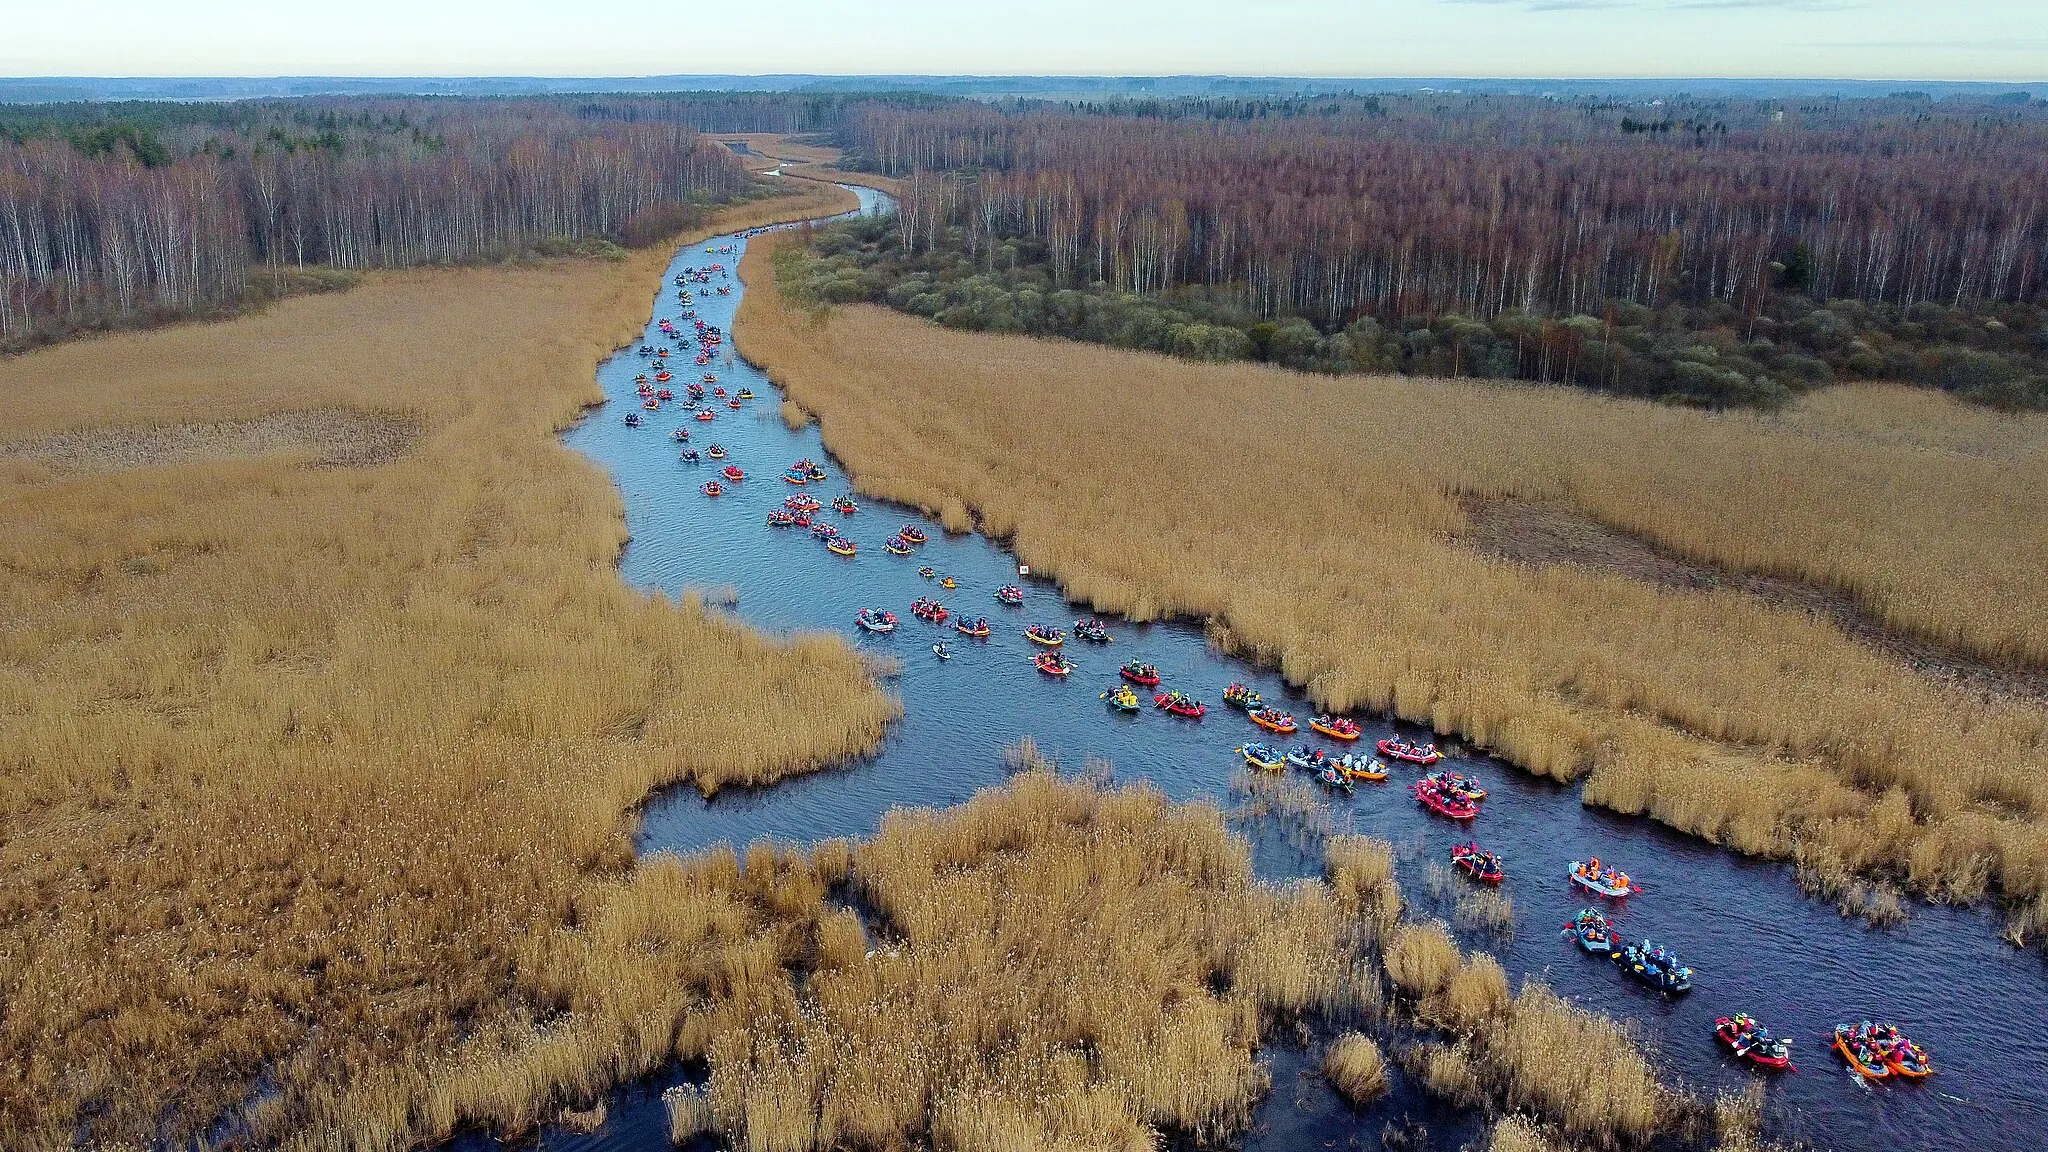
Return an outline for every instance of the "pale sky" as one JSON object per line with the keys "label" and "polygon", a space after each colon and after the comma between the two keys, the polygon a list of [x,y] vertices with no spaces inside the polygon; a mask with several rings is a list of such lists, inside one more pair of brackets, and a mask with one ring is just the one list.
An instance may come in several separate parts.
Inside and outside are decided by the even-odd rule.
{"label": "pale sky", "polygon": [[2048,0],[1234,0],[963,0],[552,0],[353,0],[316,4],[278,0],[0,0],[0,76],[530,75],[603,77],[670,73],[981,74],[1155,75],[1195,73],[1356,77],[1779,77],[2036,81],[2048,79]]}

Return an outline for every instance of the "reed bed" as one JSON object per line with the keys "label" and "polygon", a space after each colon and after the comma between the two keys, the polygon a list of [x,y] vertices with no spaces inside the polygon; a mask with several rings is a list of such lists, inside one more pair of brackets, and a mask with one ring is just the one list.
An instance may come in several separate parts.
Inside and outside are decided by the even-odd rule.
{"label": "reed bed", "polygon": [[[110,471],[14,458],[0,465],[0,791],[0,1029],[0,1128],[10,1149],[191,1143],[222,1121],[251,1141],[393,1149],[486,1115],[528,1122],[595,1105],[601,1086],[668,1052],[674,1005],[653,1000],[615,1029],[556,1009],[577,996],[596,997],[611,973],[566,964],[566,943],[630,891],[632,810],[657,786],[770,782],[865,750],[895,710],[843,644],[819,637],[772,644],[684,604],[629,592],[613,569],[625,533],[616,492],[554,438],[595,397],[592,363],[640,330],[666,251],[613,261],[572,261],[371,276],[351,292],[283,301],[260,315],[59,346],[0,362],[8,441],[239,421],[304,411],[394,414],[414,430],[403,453],[384,462],[302,448]],[[750,204],[725,227],[830,207],[824,196]]]}
{"label": "reed bed", "polygon": [[[2017,903],[2048,891],[2048,714],[2023,702],[1985,698],[1849,637],[1828,622],[1728,590],[1679,592],[1592,570],[1502,563],[1461,545],[1469,495],[1554,500],[1699,559],[1829,584],[1900,626],[1994,658],[2048,661],[2048,571],[2028,557],[2048,531],[2048,488],[2014,482],[2048,462],[2048,417],[2002,417],[1920,391],[1877,387],[1826,390],[1782,416],[1681,411],[1545,388],[1407,379],[1322,379],[1254,365],[1202,365],[1072,343],[957,332],[875,307],[813,309],[757,290],[744,300],[737,340],[810,413],[865,492],[977,524],[1096,610],[1204,619],[1220,648],[1275,665],[1326,708],[1384,711],[1461,737],[1539,774],[1585,782],[1585,800],[1649,817],[1745,852],[1787,858],[1804,843],[1836,848],[1854,871],[1946,900],[2001,893]],[[742,270],[751,284],[768,280],[782,243],[753,247]],[[1284,497],[1246,499],[1248,481],[1284,475]],[[1901,793],[1910,818],[1893,822],[1885,796]]]}
{"label": "reed bed", "polygon": [[1148,1148],[1166,1131],[1209,1142],[1240,1130],[1269,1081],[1254,1055],[1262,1033],[1277,1020],[1352,1019],[1371,1010],[1376,979],[1329,887],[1270,888],[1253,882],[1247,850],[1212,807],[1170,804],[1147,787],[1111,791],[1029,770],[956,810],[892,812],[876,839],[853,850],[849,886],[885,926],[893,946],[816,963],[801,987],[772,981],[717,1008],[704,1049],[712,1071],[707,1097],[716,1125],[736,1147],[784,1152],[843,1147]]}

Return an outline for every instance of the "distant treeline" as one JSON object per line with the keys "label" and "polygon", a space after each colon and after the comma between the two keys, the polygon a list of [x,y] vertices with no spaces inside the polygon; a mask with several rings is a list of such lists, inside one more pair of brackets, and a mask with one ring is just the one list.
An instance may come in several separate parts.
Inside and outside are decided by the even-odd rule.
{"label": "distant treeline", "polygon": [[1761,403],[1840,376],[1906,376],[2000,403],[2038,404],[2048,397],[2042,292],[2048,268],[2048,113],[2041,105],[1917,100],[1631,103],[1503,97],[1377,97],[1084,106],[857,107],[848,116],[843,136],[862,166],[906,178],[898,242],[906,260],[957,253],[991,285],[1028,266],[1051,289],[1148,298],[1188,322],[1240,331],[1217,347],[1270,355],[1266,329],[1308,328],[1324,347],[1292,359],[1559,380],[1707,403]]}
{"label": "distant treeline", "polygon": [[322,271],[471,262],[554,245],[640,244],[675,233],[710,203],[729,199],[748,188],[746,172],[729,150],[698,134],[699,125],[738,130],[833,124],[841,117],[842,97],[764,98],[719,94],[703,99],[304,100],[208,104],[68,105],[0,108],[0,348],[18,348],[81,330],[235,311],[251,299],[322,283]]}

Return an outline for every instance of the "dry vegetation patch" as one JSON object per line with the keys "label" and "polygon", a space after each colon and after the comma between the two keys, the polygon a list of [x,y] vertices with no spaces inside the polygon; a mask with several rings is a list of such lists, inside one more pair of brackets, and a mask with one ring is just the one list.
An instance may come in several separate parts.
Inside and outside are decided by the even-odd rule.
{"label": "dry vegetation patch", "polygon": [[[9,437],[18,442],[140,445],[123,459],[186,455],[181,466],[89,471],[14,458],[0,468],[0,920],[0,1127],[10,1148],[186,1144],[229,1116],[267,1145],[298,1131],[356,1148],[394,1148],[476,1116],[546,1116],[658,1050],[675,1016],[610,1014],[562,1023],[562,1004],[600,992],[613,973],[578,966],[565,942],[654,879],[628,872],[633,808],[658,785],[770,781],[868,748],[894,710],[845,645],[823,638],[771,644],[687,606],[631,593],[613,567],[624,533],[616,492],[554,436],[596,395],[591,365],[640,330],[666,250],[625,259],[372,276],[350,293],[295,299],[241,320],[72,343],[0,362]],[[246,446],[338,427],[331,412],[408,414],[412,449],[375,467],[306,468],[298,455],[190,454],[193,441]],[[832,208],[849,197],[750,204],[728,227]],[[617,1023],[627,1018],[663,1037],[656,1047]],[[174,428],[156,442],[129,429]]]}
{"label": "dry vegetation patch", "polygon": [[1532,564],[1572,564],[1682,591],[1731,589],[1791,611],[1826,619],[1847,635],[1898,658],[1919,671],[1952,680],[1971,693],[2048,705],[2048,666],[2002,664],[1895,626],[1843,591],[1790,578],[1735,570],[1687,559],[1644,538],[1601,523],[1563,501],[1502,498],[1465,500],[1472,527],[1463,540],[1500,559]]}
{"label": "dry vegetation patch", "polygon": [[391,462],[407,451],[420,432],[421,420],[409,413],[328,408],[270,414],[252,419],[174,425],[85,429],[0,445],[0,461],[36,461],[64,470],[101,471],[223,460],[244,460],[279,454],[297,455],[328,467],[364,467]]}
{"label": "dry vegetation patch", "polygon": [[[1587,781],[1587,800],[1654,818],[1744,851],[1789,857],[1800,843],[1827,843],[1854,871],[1887,875],[1921,892],[1967,900],[1993,887],[2019,899],[2048,891],[2048,712],[2022,701],[1989,698],[1855,641],[1828,622],[1729,590],[1679,591],[1580,567],[1509,564],[1457,544],[1472,528],[1458,494],[1557,501],[1693,559],[1842,589],[1888,624],[1995,661],[2048,655],[2048,572],[2031,555],[2048,535],[2048,488],[2013,480],[2048,459],[2048,417],[2001,417],[1906,389],[1834,389],[1779,417],[1682,411],[1543,388],[1389,378],[1321,378],[1250,365],[1202,365],[1072,343],[955,332],[874,307],[814,311],[758,290],[747,295],[736,331],[743,352],[771,369],[867,491],[987,529],[1081,600],[1144,620],[1170,613],[1207,620],[1224,646],[1276,665],[1326,707],[1384,711],[1457,733],[1540,774]],[[775,244],[754,246],[743,271],[756,285],[771,276]],[[1908,818],[1894,821],[1882,797],[1897,788]],[[1283,490],[1247,499],[1249,477]]]}

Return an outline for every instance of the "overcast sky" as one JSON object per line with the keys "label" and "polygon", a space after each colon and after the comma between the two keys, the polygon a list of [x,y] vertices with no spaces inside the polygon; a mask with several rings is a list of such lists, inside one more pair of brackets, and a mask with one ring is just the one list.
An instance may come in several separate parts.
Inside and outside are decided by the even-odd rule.
{"label": "overcast sky", "polygon": [[1672,76],[1994,80],[2048,80],[2048,0],[1235,0],[835,0],[632,0],[351,0],[317,5],[276,0],[0,0],[0,74],[19,76],[517,75],[622,76],[666,73],[997,74],[1604,77]]}

